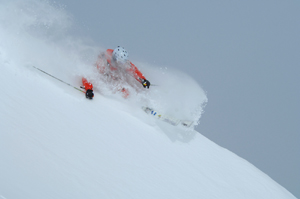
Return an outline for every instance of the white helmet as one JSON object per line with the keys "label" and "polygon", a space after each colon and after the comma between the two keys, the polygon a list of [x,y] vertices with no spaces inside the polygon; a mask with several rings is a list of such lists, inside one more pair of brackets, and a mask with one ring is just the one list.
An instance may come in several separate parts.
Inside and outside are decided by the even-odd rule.
{"label": "white helmet", "polygon": [[128,59],[128,52],[122,47],[119,46],[115,49],[114,50],[112,56],[113,60],[118,62],[125,63]]}

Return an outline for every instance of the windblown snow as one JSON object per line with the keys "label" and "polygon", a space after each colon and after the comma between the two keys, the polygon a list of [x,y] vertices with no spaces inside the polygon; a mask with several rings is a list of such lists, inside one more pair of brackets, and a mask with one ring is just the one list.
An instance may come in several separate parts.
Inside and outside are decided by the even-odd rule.
{"label": "windblown snow", "polygon": [[[62,7],[43,1],[29,0],[27,1],[0,1],[0,83],[0,169],[0,198],[8,199],[27,198],[134,198],[228,198],[233,199],[252,198],[295,198],[292,194],[248,162],[212,142],[194,130],[171,126],[148,115],[140,107],[145,105],[152,107],[180,119],[188,119],[199,123],[207,98],[205,92],[194,80],[184,73],[160,66],[156,66],[132,60],[154,85],[148,90],[131,89],[129,99],[123,99],[120,93],[110,88],[94,69],[98,54],[105,49],[89,45],[86,41],[71,34],[73,20]],[[31,66],[36,66],[65,81],[79,87],[83,76],[94,82],[95,96],[93,100],[87,100],[84,94],[36,70]],[[130,49],[133,54],[134,49]]]}

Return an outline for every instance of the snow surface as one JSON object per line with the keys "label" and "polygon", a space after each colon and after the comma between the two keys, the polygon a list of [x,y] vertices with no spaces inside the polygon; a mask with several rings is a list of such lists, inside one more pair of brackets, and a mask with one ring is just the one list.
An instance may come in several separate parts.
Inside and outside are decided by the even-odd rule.
{"label": "snow surface", "polygon": [[[175,127],[161,121],[156,120],[142,111],[140,107],[146,105],[154,107],[168,114],[185,119],[191,119],[197,122],[200,118],[207,99],[205,93],[197,83],[182,72],[133,61],[150,81],[158,85],[146,91],[131,91],[131,97],[125,101],[118,92],[113,91],[99,79],[94,66],[97,56],[103,49],[89,45],[82,39],[76,38],[69,33],[72,28],[72,19],[61,7],[41,1],[31,0],[29,1],[0,1],[0,83],[0,167],[0,198],[10,199],[17,198],[178,198],[228,198],[232,199],[249,198],[295,198],[292,194],[248,162],[212,142],[194,130]],[[74,85],[80,85],[80,79],[83,75],[95,83],[95,98],[91,100],[85,99],[84,94],[34,69],[32,64]]]}

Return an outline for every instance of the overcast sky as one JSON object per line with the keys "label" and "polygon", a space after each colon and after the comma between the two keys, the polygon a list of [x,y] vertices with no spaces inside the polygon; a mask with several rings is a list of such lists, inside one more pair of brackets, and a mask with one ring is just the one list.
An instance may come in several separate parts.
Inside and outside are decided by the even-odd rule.
{"label": "overcast sky", "polygon": [[65,5],[65,10],[72,15],[76,28],[76,33],[81,37],[91,38],[94,44],[104,48],[114,48],[119,45],[124,46],[130,53],[130,61],[135,61],[174,68],[184,71],[195,79],[207,93],[208,101],[201,123],[197,128],[198,131],[221,146],[230,150],[253,164],[295,195],[300,199],[300,127],[299,123],[300,113],[300,81],[300,1],[263,0],[241,1],[213,1],[167,0],[163,1],[153,0],[146,1],[130,0],[110,0],[106,1],[92,0],[79,1],[69,0],[58,0],[55,2]]}

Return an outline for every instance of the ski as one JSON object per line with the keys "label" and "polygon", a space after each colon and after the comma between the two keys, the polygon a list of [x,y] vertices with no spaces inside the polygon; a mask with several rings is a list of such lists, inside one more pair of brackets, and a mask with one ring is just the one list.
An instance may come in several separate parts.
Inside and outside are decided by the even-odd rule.
{"label": "ski", "polygon": [[177,119],[173,117],[168,116],[164,114],[162,114],[155,110],[151,108],[142,106],[142,108],[146,113],[151,115],[158,119],[168,123],[174,126],[178,126],[179,124],[186,127],[191,127],[193,125],[193,121],[187,120],[183,120]]}

